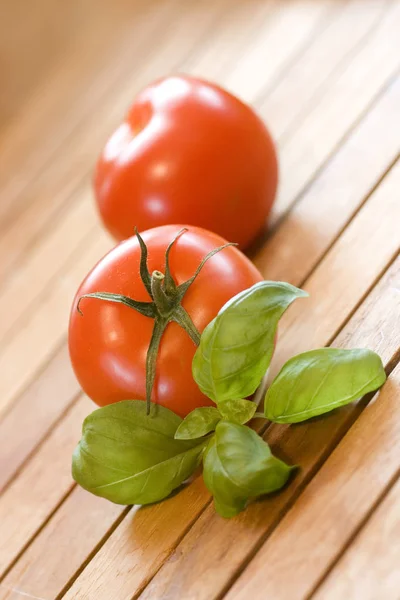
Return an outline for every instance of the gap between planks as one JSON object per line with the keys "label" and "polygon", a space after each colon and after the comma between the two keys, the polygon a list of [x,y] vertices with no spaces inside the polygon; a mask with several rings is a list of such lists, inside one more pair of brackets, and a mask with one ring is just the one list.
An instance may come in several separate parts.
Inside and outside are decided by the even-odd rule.
{"label": "gap between planks", "polygon": [[362,531],[377,511],[385,501],[392,491],[392,488],[397,484],[400,479],[400,467],[377,498],[358,525],[349,537],[347,541],[343,546],[340,552],[325,572],[312,590],[308,597],[309,599],[317,597],[323,589],[324,585],[331,575],[335,570],[340,562],[345,557],[347,552],[356,541]]}
{"label": "gap between planks", "polygon": [[339,597],[353,598],[357,599],[361,593],[364,600],[374,600],[378,598],[385,598],[385,600],[398,600],[399,580],[399,573],[398,568],[400,557],[398,539],[399,521],[400,479],[397,479],[365,526],[353,540],[353,544],[341,558],[336,567],[329,575],[326,580],[313,597],[320,600],[335,600]]}

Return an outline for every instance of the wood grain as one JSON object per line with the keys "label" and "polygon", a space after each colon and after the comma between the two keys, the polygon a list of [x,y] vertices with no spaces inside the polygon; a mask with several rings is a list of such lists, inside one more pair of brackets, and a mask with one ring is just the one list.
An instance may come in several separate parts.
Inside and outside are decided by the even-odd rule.
{"label": "wood grain", "polygon": [[11,410],[6,413],[0,421],[0,493],[8,482],[23,464],[43,438],[62,415],[79,392],[78,384],[70,366],[67,347],[63,344],[56,353],[42,373],[38,374],[35,380],[16,401]]}
{"label": "wood grain", "polygon": [[[68,579],[68,575],[76,572],[95,548],[105,529],[109,529],[123,512],[120,506],[114,505],[109,505],[105,499],[93,497],[77,486],[69,496],[69,506],[74,509],[75,517],[72,530],[70,519],[66,518],[64,503],[50,520],[45,530],[39,537],[40,541],[29,547],[10,574],[0,584],[0,600],[7,600],[11,597],[14,589],[20,589],[32,596],[38,596],[38,587],[40,591],[40,597],[47,598],[56,598]],[[54,545],[54,531],[57,531],[58,545]],[[77,532],[79,532],[79,544],[73,542],[77,539]],[[61,573],[66,577],[65,581],[59,579]],[[106,503],[107,510],[103,509]]]}
{"label": "wood grain", "polygon": [[[2,374],[0,381],[0,413],[12,402],[16,395],[24,389],[41,366],[49,360],[58,346],[65,337],[69,312],[75,292],[79,283],[97,261],[111,246],[107,236],[96,233],[92,240],[87,240],[86,252],[78,256],[56,280],[49,290],[40,300],[40,309],[32,312],[21,322],[17,332],[0,351],[0,370]],[[18,362],[14,359],[18,355]]]}
{"label": "wood grain", "polygon": [[[290,131],[294,129],[311,106],[316,104],[330,84],[330,78],[337,75],[367,41],[370,36],[384,14],[388,4],[379,0],[353,0],[348,2],[338,2],[334,4],[334,14],[330,13],[325,26],[313,36],[310,44],[304,51],[300,59],[295,61],[287,70],[284,77],[272,88],[265,100],[258,104],[257,108],[268,123],[276,140],[287,138]],[[340,44],[336,43],[340,37]],[[295,97],[297,102],[292,103]]]}
{"label": "wood grain", "polygon": [[[302,2],[287,2],[279,4],[279,9],[275,12],[266,32],[259,32],[252,39],[250,46],[237,62],[234,68],[225,81],[225,86],[248,102],[254,102],[258,98],[263,98],[269,85],[272,85],[280,71],[289,65],[316,34],[329,20],[339,4],[339,9],[345,4],[346,0],[329,0],[317,3],[312,0],[306,0]],[[272,61],[271,56],[275,57]]]}
{"label": "wood grain", "polygon": [[[355,600],[361,597],[366,600],[374,600],[380,598],[387,600],[397,600],[399,596],[400,580],[399,568],[400,560],[400,546],[399,542],[400,526],[400,479],[398,479],[369,521],[330,575],[328,579],[313,598],[321,600],[335,600],[340,597]],[[396,399],[398,404],[398,394]]]}
{"label": "wood grain", "polygon": [[[335,244],[312,273],[303,286],[310,295],[308,302],[295,304],[285,319],[285,328],[280,335],[280,342],[277,346],[271,370],[271,377],[275,375],[278,368],[294,354],[326,343],[335,333],[333,326],[338,330],[345,322],[352,310],[354,298],[361,299],[400,250],[400,231],[397,225],[400,215],[400,207],[396,199],[396,190],[400,184],[400,161],[398,161],[377,189],[363,206]],[[381,219],[382,214],[389,214],[391,218]]]}
{"label": "wood grain", "polygon": [[377,103],[343,144],[330,162],[296,204],[287,216],[254,257],[254,262],[266,278],[288,281],[299,285],[316,265],[362,204],[400,153],[400,122],[396,117],[400,100],[400,80],[398,77],[388,88]]}
{"label": "wood grain", "polygon": [[91,406],[89,399],[79,403],[70,410],[62,424],[57,426],[29,463],[5,491],[0,499],[0,522],[2,522],[0,544],[0,577],[14,560],[62,499],[72,488],[73,483],[70,471],[71,455],[77,441],[77,434],[83,419],[89,413]]}
{"label": "wood grain", "polygon": [[276,223],[310,182],[315,174],[329,158],[357,120],[366,111],[382,89],[387,85],[400,67],[400,55],[395,51],[398,41],[398,32],[400,25],[400,3],[396,2],[390,5],[379,24],[343,71],[329,79],[329,86],[305,119],[300,120],[295,129],[281,147],[281,165],[282,181],[272,221]]}

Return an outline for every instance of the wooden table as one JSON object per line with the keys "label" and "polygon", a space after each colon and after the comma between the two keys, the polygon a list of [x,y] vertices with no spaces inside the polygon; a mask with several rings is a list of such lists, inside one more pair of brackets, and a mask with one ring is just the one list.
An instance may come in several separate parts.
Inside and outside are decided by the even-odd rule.
{"label": "wooden table", "polygon": [[[0,102],[0,315],[0,599],[172,599],[182,600],[241,599],[398,600],[400,596],[400,288],[400,32],[400,0],[106,0],[37,1],[2,3],[0,25],[2,92]],[[311,299],[291,308],[282,324],[273,371],[291,354],[318,346],[368,347],[380,353],[390,378],[380,393],[322,419],[289,428],[270,426],[264,435],[276,453],[303,468],[283,493],[255,503],[239,516],[227,522],[215,514],[201,477],[165,503],[138,509],[112,505],[77,488],[70,477],[70,455],[80,435],[81,421],[94,407],[81,393],[69,366],[66,345],[68,312],[74,292],[85,273],[113,244],[98,224],[89,181],[97,153],[139,89],[154,78],[178,70],[212,78],[254,105],[269,125],[280,149],[281,183],[268,239],[252,257],[267,279],[282,279],[309,290]]]}

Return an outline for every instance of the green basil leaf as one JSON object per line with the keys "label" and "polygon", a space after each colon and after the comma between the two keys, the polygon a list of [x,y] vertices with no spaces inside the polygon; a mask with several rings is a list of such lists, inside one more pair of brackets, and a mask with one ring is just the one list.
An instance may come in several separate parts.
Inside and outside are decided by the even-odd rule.
{"label": "green basil leaf", "polygon": [[267,392],[265,400],[265,414],[268,419],[280,423],[296,423],[325,413],[354,401],[367,393],[377,389],[386,381],[386,375],[380,357],[374,352],[364,349],[356,349],[350,350],[331,348],[325,348],[307,352],[294,357],[285,364],[271,385]]}
{"label": "green basil leaf", "polygon": [[253,394],[259,385],[270,363],[274,348],[274,342],[278,321],[291,303],[297,298],[307,296],[306,292],[286,283],[265,281],[257,284],[235,296],[222,308],[215,319],[210,322],[201,335],[200,344],[194,356],[192,369],[194,378],[202,392],[217,403],[226,400],[244,398]]}
{"label": "green basil leaf", "polygon": [[218,403],[219,411],[223,418],[231,422],[239,424],[244,424],[252,419],[257,409],[257,406],[255,402],[243,399],[236,399],[234,400],[229,400]]}
{"label": "green basil leaf", "polygon": [[204,407],[195,409],[185,418],[176,431],[175,435],[175,439],[181,439],[183,440],[199,438],[215,430],[217,424],[221,419],[221,415],[217,408],[211,407]]}
{"label": "green basil leaf", "polygon": [[73,455],[72,472],[74,480],[87,490],[96,495],[104,497],[117,504],[145,504],[158,501],[166,497],[189,477],[198,466],[206,444],[205,440],[193,442],[174,439],[175,432],[183,420],[166,408],[152,404],[150,416],[146,415],[146,402],[130,400],[109,405],[93,412],[84,420],[82,437]]}
{"label": "green basil leaf", "polygon": [[205,484],[214,497],[215,508],[220,515],[227,518],[234,516],[244,509],[249,499],[280,489],[287,481],[293,468],[273,456],[267,443],[248,427],[222,421],[216,426],[216,433],[208,444],[204,457],[204,468],[203,473]]}

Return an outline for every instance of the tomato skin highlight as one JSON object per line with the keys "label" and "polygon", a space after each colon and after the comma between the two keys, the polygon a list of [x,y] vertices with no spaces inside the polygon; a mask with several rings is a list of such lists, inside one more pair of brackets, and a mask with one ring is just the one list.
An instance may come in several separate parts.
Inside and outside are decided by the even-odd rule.
{"label": "tomato skin highlight", "polygon": [[[77,302],[82,295],[99,291],[125,295],[140,301],[151,301],[141,280],[139,272],[140,250],[137,238],[133,237],[116,246],[93,269],[79,287],[72,306],[69,328],[69,351],[74,370],[83,391],[100,406],[127,399],[146,400],[146,384],[145,363],[154,321],[126,306],[89,298],[82,299],[80,306],[83,316],[77,312]],[[236,247],[228,247],[211,258],[187,292],[182,302],[200,333],[230,298],[264,278],[253,265]],[[161,340],[156,368],[156,377],[151,399],[184,417],[196,407],[213,405],[212,401],[201,393],[192,376],[192,361],[196,347],[186,332],[176,323],[169,323]],[[189,231],[181,235],[175,243],[170,254],[171,273],[178,285],[193,275],[202,259],[208,252],[227,242],[218,235],[195,227],[189,227]],[[144,232],[142,236],[148,248],[148,263],[150,272],[157,270],[164,272],[166,247],[182,227],[178,225],[160,227]]]}
{"label": "tomato skin highlight", "polygon": [[106,227],[118,241],[131,236],[135,225],[141,231],[162,225],[181,222],[205,228],[239,244],[241,248],[247,247],[265,227],[276,193],[278,177],[278,166],[274,144],[266,127],[251,108],[223,89],[211,83],[185,76],[173,76],[158,81],[147,87],[138,95],[124,121],[117,129],[106,144],[97,164],[94,180],[94,188],[101,217]]}

